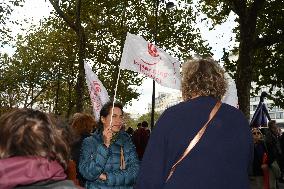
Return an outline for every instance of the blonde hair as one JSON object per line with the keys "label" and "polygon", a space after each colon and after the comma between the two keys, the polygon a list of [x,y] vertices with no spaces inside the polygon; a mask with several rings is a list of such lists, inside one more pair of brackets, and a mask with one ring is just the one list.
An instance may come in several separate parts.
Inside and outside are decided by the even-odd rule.
{"label": "blonde hair", "polygon": [[227,88],[227,84],[226,80],[224,76],[224,70],[219,66],[217,62],[212,59],[196,59],[190,60],[183,64],[182,71],[182,90],[183,100],[187,100],[195,96],[211,96],[219,100],[221,100],[225,93]]}

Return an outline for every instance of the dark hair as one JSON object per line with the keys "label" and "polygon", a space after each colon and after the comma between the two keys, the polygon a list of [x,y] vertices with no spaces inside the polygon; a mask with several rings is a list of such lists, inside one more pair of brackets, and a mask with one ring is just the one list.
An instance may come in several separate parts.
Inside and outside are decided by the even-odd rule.
{"label": "dark hair", "polygon": [[127,127],[129,128],[125,131],[130,135],[132,135],[134,131],[135,130],[131,127]]}
{"label": "dark hair", "polygon": [[274,120],[270,120],[268,123],[268,128],[272,128],[271,127],[276,125],[276,121]]}
{"label": "dark hair", "polygon": [[17,109],[13,111],[3,114],[0,118],[0,134],[1,138],[0,143],[0,159],[7,158],[15,156],[38,156],[46,158],[50,160],[56,160],[66,169],[67,167],[70,151],[69,147],[64,139],[62,139],[61,133],[55,126],[47,115],[41,111],[29,109]]}
{"label": "dark hair", "polygon": [[147,121],[143,121],[142,123],[142,127],[147,128],[148,126],[148,122]]}
{"label": "dark hair", "polygon": [[[113,103],[114,102],[110,101],[105,104],[103,106],[100,112],[100,118],[98,124],[98,130],[101,131],[103,130],[103,124],[101,120],[101,117],[106,117],[111,113],[112,105],[113,107]],[[115,102],[114,105],[114,107],[120,108],[122,112],[123,115],[123,107],[121,103],[117,102]]]}
{"label": "dark hair", "polygon": [[142,127],[140,126],[142,125],[140,121],[137,125],[137,128]]}

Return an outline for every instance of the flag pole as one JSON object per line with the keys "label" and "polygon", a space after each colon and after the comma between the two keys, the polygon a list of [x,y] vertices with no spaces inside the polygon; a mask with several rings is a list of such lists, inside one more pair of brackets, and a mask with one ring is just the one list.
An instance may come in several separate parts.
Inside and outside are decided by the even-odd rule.
{"label": "flag pole", "polygon": [[117,93],[118,83],[120,77],[120,73],[121,69],[119,65],[118,77],[117,78],[114,94],[114,97],[111,111],[111,115],[110,126],[112,129],[112,125],[113,119],[112,118],[113,116],[114,104],[116,100]]}
{"label": "flag pole", "polygon": [[[121,70],[120,64],[119,67],[117,79],[115,89],[114,97],[112,107],[111,116],[110,125],[112,129],[112,123],[113,121],[112,116],[113,118],[114,103],[115,103],[117,94],[118,82],[120,78],[120,74]],[[125,15],[125,11],[126,9],[124,6],[122,17],[121,23],[121,27],[123,27]],[[123,47],[123,41],[121,38],[121,51],[122,53]],[[122,55],[121,53],[120,59],[121,60]]]}
{"label": "flag pole", "polygon": [[[151,119],[151,129],[152,131],[154,126],[154,122],[155,106],[155,81],[153,78],[153,82],[152,97],[152,104]],[[154,39],[155,45],[157,45],[157,41],[158,25],[158,12],[159,4],[159,0],[156,0],[155,15],[155,30]]]}

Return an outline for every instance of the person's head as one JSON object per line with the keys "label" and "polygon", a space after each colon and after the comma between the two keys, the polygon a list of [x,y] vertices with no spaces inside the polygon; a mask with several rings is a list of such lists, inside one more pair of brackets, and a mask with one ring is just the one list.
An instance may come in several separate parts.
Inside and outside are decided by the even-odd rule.
{"label": "person's head", "polygon": [[142,124],[141,123],[140,121],[137,125],[137,128],[140,128]]}
{"label": "person's head", "polygon": [[142,127],[144,128],[148,128],[148,122],[147,121],[143,121],[141,124]]}
{"label": "person's head", "polygon": [[100,127],[103,127],[103,129],[110,128],[110,126],[113,132],[118,132],[121,130],[123,123],[123,107],[120,103],[116,102],[114,104],[112,120],[112,126],[110,125],[112,112],[113,102],[109,102],[104,105],[103,106],[100,112],[100,119],[99,121]]}
{"label": "person's head", "polygon": [[254,143],[256,143],[263,139],[263,136],[260,130],[261,129],[256,128],[252,128],[251,133],[252,131],[253,139]]}
{"label": "person's head", "polygon": [[96,121],[94,117],[92,115],[84,113],[76,113],[74,118],[73,119],[73,123],[72,121],[71,127],[75,134],[80,136],[84,135],[89,134],[97,127]]}
{"label": "person's head", "polygon": [[4,114],[0,117],[0,159],[2,159],[17,156],[38,156],[46,158],[50,160],[57,160],[65,169],[67,166],[67,162],[69,158],[69,148],[65,141],[61,138],[61,132],[53,125],[51,120],[46,114],[42,112],[37,110],[27,109],[18,109],[11,112]]}
{"label": "person's head", "polygon": [[132,135],[134,131],[132,127],[127,127],[129,128],[125,131],[130,135]]}
{"label": "person's head", "polygon": [[268,122],[268,126],[269,130],[273,132],[273,134],[278,135],[278,129],[276,125],[276,121],[274,120],[272,120]]}
{"label": "person's head", "polygon": [[195,60],[190,60],[185,63],[182,68],[182,94],[184,101],[198,96],[211,96],[219,100],[221,100],[225,93],[227,88],[227,84],[226,80],[224,76],[224,70],[219,66],[217,62],[212,59],[193,59]]}

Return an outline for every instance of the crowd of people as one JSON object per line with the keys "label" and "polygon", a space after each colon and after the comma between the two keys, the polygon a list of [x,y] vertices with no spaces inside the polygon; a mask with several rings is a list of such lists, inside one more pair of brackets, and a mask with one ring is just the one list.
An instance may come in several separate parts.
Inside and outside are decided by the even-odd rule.
{"label": "crowd of people", "polygon": [[276,189],[284,173],[283,141],[284,136],[279,133],[274,120],[269,122],[267,131],[264,136],[259,128],[250,128],[247,120],[241,111],[227,104],[221,103],[222,98],[226,91],[227,85],[223,69],[213,59],[196,59],[183,64],[182,93],[184,101],[164,111],[155,126],[154,130],[150,132],[147,121],[140,122],[135,131],[130,127],[125,131],[123,126],[123,106],[117,102],[109,102],[103,105],[98,123],[91,114],[81,113],[76,113],[68,123],[64,123],[56,117],[38,110],[26,109],[17,109],[3,114],[0,118],[0,189],[34,189],[38,188],[57,189],[73,189],[77,188],[98,189],[181,189],[189,188],[200,189],[214,188],[223,189],[261,189]]}
{"label": "crowd of people", "polygon": [[252,132],[254,144],[254,156],[253,163],[251,167],[251,178],[250,176],[251,184],[251,189],[275,189],[280,188],[278,184],[283,183],[284,169],[284,134],[282,134],[280,129],[277,127],[275,119],[268,122],[268,127],[262,132],[259,127],[252,128],[251,132]]}

